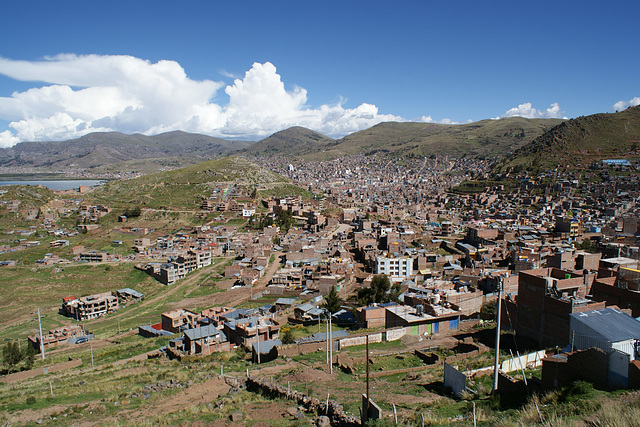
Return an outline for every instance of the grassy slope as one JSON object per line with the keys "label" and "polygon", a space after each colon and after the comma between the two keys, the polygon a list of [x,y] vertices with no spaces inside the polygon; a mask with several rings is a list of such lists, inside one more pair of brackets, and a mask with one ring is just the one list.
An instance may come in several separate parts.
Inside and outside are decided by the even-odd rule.
{"label": "grassy slope", "polygon": [[259,141],[241,152],[244,154],[262,156],[292,155],[299,156],[320,151],[335,141],[333,139],[308,129],[301,127],[292,127],[276,133]]}
{"label": "grassy slope", "polygon": [[158,173],[130,180],[110,182],[96,189],[90,197],[94,202],[121,207],[132,205],[144,206],[148,208],[197,209],[200,205],[203,198],[209,197],[216,186],[221,183],[231,183],[250,186],[254,184],[261,184],[272,185],[286,182],[285,178],[264,169],[242,158],[230,157],[203,162],[186,168]]}
{"label": "grassy slope", "polygon": [[327,153],[342,154],[385,152],[423,156],[446,153],[473,156],[492,156],[506,153],[521,146],[562,121],[561,120],[539,119],[525,119],[520,117],[497,120],[487,120],[461,125],[447,125],[427,123],[382,123],[369,129],[354,133],[336,141],[333,145],[327,148]]}
{"label": "grassy slope", "polygon": [[545,170],[555,168],[560,165],[572,167],[586,167],[592,162],[604,159],[619,158],[639,158],[640,154],[637,150],[640,146],[640,105],[617,113],[597,114],[573,119],[559,125],[542,135],[504,159],[497,164],[495,171],[500,173],[517,166],[534,168],[538,170]]}

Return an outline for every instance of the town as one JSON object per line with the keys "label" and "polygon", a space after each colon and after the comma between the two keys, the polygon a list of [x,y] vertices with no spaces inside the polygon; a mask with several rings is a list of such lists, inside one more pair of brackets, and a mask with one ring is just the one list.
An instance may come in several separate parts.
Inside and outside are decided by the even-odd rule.
{"label": "town", "polygon": [[[463,182],[489,177],[489,160],[460,159],[443,155],[403,160],[355,155],[328,161],[291,161],[273,158],[251,159],[308,191],[308,195],[261,196],[262,186],[238,181],[217,183],[207,199],[195,200],[191,213],[196,223],[182,223],[175,230],[152,219],[158,213],[140,206],[123,211],[104,204],[90,204],[92,188],[61,194],[38,207],[21,210],[21,200],[1,198],[4,208],[29,226],[5,230],[0,267],[8,269],[29,265],[28,251],[39,254],[32,264],[37,271],[70,271],[77,266],[104,266],[105,277],[111,268],[135,273],[154,293],[152,300],[134,283],[108,281],[111,288],[91,295],[80,289],[62,295],[55,313],[61,324],[44,335],[32,327],[27,342],[39,356],[87,346],[120,342],[120,322],[115,334],[105,332],[98,321],[127,313],[130,334],[165,343],[140,355],[144,358],[186,361],[242,350],[251,386],[281,393],[286,371],[298,358],[316,354],[313,368],[329,376],[336,370],[359,379],[365,364],[369,383],[369,344],[373,360],[395,355],[408,363],[384,368],[410,382],[432,367],[443,390],[425,391],[424,401],[452,395],[462,399],[481,394],[479,377],[495,377],[494,391],[526,395],[528,390],[554,390],[580,378],[606,390],[640,388],[640,285],[638,237],[640,184],[634,163],[613,159],[593,164],[578,173],[560,168],[535,176],[493,177],[492,183],[509,177],[513,187],[497,184],[466,192]],[[374,394],[364,400],[334,396],[311,406],[335,424],[359,423],[361,419],[415,417],[415,406],[403,406],[394,388],[389,395]],[[198,277],[200,295],[150,313],[146,308],[165,293],[178,292]],[[494,368],[496,317],[504,341],[499,370]],[[280,385],[258,378],[261,364],[280,378]],[[109,242],[109,250],[91,244],[99,238]],[[330,380],[317,395],[327,397]],[[234,412],[230,418],[238,422],[244,415]],[[365,404],[366,414],[353,409]]]}

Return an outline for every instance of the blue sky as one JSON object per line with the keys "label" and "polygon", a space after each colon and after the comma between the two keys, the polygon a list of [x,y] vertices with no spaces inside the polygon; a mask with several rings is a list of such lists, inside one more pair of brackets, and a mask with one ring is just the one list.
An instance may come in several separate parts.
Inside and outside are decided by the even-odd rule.
{"label": "blue sky", "polygon": [[293,125],[301,125],[335,137],[372,126],[380,121],[405,120],[457,123],[515,115],[530,117],[573,117],[620,109],[640,103],[638,2],[525,2],[334,1],[310,2],[300,1],[177,2],[173,1],[96,2],[84,1],[15,1],[4,5],[0,33],[0,147],[26,140],[56,140],[73,138],[92,131],[117,131],[151,134],[178,129],[228,138],[256,139]]}

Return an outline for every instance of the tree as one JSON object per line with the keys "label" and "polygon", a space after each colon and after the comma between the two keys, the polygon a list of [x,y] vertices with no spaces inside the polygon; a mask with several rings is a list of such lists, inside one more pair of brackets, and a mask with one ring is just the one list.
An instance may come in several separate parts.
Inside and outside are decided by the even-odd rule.
{"label": "tree", "polygon": [[325,302],[323,303],[323,307],[329,311],[332,314],[340,310],[341,304],[341,300],[334,286],[333,285],[330,291],[325,298]]}
{"label": "tree", "polygon": [[35,355],[38,353],[32,345],[28,345],[26,349],[23,352],[22,357],[25,363],[25,369],[28,370],[32,369],[33,365],[35,361]]}
{"label": "tree", "polygon": [[284,331],[284,332],[281,340],[283,344],[291,344],[295,342],[295,340],[292,331],[289,329],[288,329]]}
{"label": "tree", "polygon": [[386,302],[397,301],[400,291],[400,285],[396,284],[392,285],[387,275],[381,274],[373,277],[370,287],[357,289],[357,299],[361,305],[369,305],[375,303],[382,303]]}
{"label": "tree", "polygon": [[17,342],[9,341],[5,346],[3,350],[3,362],[7,367],[7,372],[10,373],[15,366],[22,360],[22,355],[20,351],[19,345]]}

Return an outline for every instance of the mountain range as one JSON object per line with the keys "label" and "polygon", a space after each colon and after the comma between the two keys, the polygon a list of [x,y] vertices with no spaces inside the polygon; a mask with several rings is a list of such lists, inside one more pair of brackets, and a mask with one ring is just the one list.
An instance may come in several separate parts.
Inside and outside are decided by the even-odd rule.
{"label": "mountain range", "polygon": [[125,163],[151,159],[169,159],[182,158],[179,167],[208,159],[246,147],[252,143],[225,140],[204,135],[175,131],[152,136],[137,134],[128,135],[116,132],[92,133],[74,140],[45,142],[23,142],[9,148],[0,149],[0,166],[38,168],[49,171],[71,168],[93,168],[122,163],[125,169],[131,170]]}
{"label": "mountain range", "polygon": [[569,120],[551,119],[529,119],[518,117],[482,121],[458,125],[405,122],[385,122],[338,139],[334,139],[302,127],[290,127],[257,142],[234,141],[178,131],[152,136],[138,134],[128,135],[120,133],[93,133],[74,140],[54,142],[22,142],[10,148],[0,149],[0,167],[23,167],[46,171],[74,168],[101,172],[134,171],[151,172],[163,168],[183,167],[221,156],[234,155],[253,157],[265,157],[278,156],[310,160],[326,160],[352,154],[422,157],[438,154],[448,154],[460,157],[490,158],[497,160],[497,172],[515,168],[539,166],[544,167],[588,162],[593,158],[609,157],[635,151],[640,143],[640,105],[620,112],[587,116]]}

